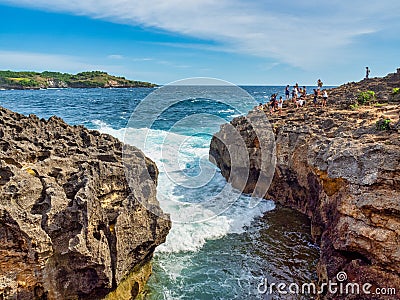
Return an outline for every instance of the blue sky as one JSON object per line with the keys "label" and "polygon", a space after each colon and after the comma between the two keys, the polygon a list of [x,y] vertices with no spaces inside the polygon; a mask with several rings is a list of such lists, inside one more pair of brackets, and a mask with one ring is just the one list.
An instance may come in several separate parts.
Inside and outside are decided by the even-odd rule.
{"label": "blue sky", "polygon": [[363,78],[365,66],[370,66],[372,76],[383,76],[400,68],[400,0],[365,1],[319,0],[282,1],[264,0],[195,0],[112,0],[0,0],[0,69],[75,72],[90,70],[103,70],[115,75],[123,75],[130,79],[143,80],[163,84],[189,77],[213,77],[239,84],[272,85],[277,84],[314,84],[319,77],[326,84],[335,85],[350,81],[357,81]]}

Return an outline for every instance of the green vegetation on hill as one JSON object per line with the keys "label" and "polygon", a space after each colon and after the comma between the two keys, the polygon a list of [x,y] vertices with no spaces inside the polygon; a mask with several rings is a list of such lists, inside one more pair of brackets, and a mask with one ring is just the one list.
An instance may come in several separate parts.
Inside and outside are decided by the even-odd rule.
{"label": "green vegetation on hill", "polygon": [[376,98],[375,92],[369,90],[365,92],[360,92],[357,99],[358,103],[361,105],[371,104]]}
{"label": "green vegetation on hill", "polygon": [[389,118],[383,118],[385,119],[381,119],[377,121],[376,120],[376,124],[377,130],[383,131],[384,130],[390,130],[390,123],[393,121]]}
{"label": "green vegetation on hill", "polygon": [[0,71],[0,88],[11,89],[27,89],[50,88],[64,88],[68,87],[75,88],[94,88],[98,87],[102,88],[113,87],[154,87],[158,85],[147,82],[129,80],[124,77],[113,76],[101,71],[91,71],[74,74],[46,71],[39,73],[40,72],[20,71],[20,72],[6,70],[8,71]]}

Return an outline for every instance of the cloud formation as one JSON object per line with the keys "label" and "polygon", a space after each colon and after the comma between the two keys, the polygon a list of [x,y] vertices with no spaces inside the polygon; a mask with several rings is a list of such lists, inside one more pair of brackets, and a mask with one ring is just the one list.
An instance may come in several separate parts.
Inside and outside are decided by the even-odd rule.
{"label": "cloud formation", "polygon": [[63,12],[111,21],[112,22],[156,28],[213,42],[215,50],[231,51],[269,58],[295,66],[301,66],[324,63],[335,58],[341,50],[352,44],[358,37],[384,29],[396,15],[400,8],[400,2],[396,0],[384,0],[367,3],[359,0],[348,2],[337,0],[326,1],[304,0],[295,2],[288,0],[279,1],[267,0],[262,1],[228,0],[150,0],[146,1],[128,0],[19,0],[17,5],[13,0],[0,0],[0,3],[37,8],[49,11]]}
{"label": "cloud formation", "polygon": [[[13,51],[0,51],[0,69],[8,69],[28,71],[32,70],[40,71],[53,70],[64,70],[72,73],[90,70],[101,70],[105,69],[117,73],[121,71],[119,66],[113,65],[90,64],[82,61],[82,57],[77,57],[66,55],[52,54],[31,52]],[[27,68],[29,65],[29,70]]]}
{"label": "cloud formation", "polygon": [[111,59],[120,60],[124,58],[123,55],[117,54],[110,54],[112,55],[108,55],[107,58]]}

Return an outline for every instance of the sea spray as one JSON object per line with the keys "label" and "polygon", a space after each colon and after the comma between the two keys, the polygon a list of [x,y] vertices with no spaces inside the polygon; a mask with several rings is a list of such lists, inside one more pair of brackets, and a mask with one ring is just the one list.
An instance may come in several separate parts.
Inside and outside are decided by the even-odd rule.
{"label": "sea spray", "polygon": [[[93,123],[101,132],[110,134],[120,139],[129,130],[130,144],[135,145],[134,137],[138,137],[146,133],[148,134],[147,142],[149,143],[145,154],[159,165],[158,194],[164,196],[160,199],[160,204],[164,211],[171,214],[172,219],[181,220],[192,215],[194,219],[207,220],[203,222],[173,222],[172,228],[167,238],[167,242],[156,249],[161,252],[198,251],[207,240],[217,239],[229,233],[242,233],[244,227],[249,225],[254,218],[274,208],[274,202],[260,199],[260,205],[250,208],[252,198],[242,194],[228,185],[223,194],[218,195],[226,185],[226,181],[211,163],[207,162],[210,168],[215,169],[216,174],[211,182],[199,189],[192,190],[188,193],[180,192],[178,187],[174,186],[165,170],[165,165],[169,163],[165,158],[165,150],[171,149],[176,154],[176,149],[171,145],[165,145],[165,136],[170,133],[160,130],[137,129],[133,128],[115,129],[103,122],[95,119]],[[205,137],[197,137],[196,148],[190,142],[180,147],[181,158],[187,165],[194,164],[197,157],[208,153],[209,140]],[[208,203],[209,210],[202,205],[196,205],[196,203],[201,204],[203,199],[213,199],[214,203]],[[226,199],[238,199],[228,208],[224,208]],[[177,140],[185,139],[182,135],[174,134]],[[215,215],[215,211],[224,211],[221,215]],[[164,150],[163,157],[161,151],[162,145]],[[169,170],[174,166],[168,166]],[[178,170],[180,166],[175,166]]]}
{"label": "sea spray", "polygon": [[[153,262],[153,274],[149,280],[150,299],[263,299],[256,293],[260,278],[268,278],[275,282],[308,282],[316,276],[313,272],[318,255],[318,250],[311,241],[309,224],[307,218],[290,210],[284,210],[278,207],[271,211],[274,203],[261,201],[258,207],[260,212],[247,210],[246,196],[242,196],[231,206],[232,212],[228,210],[198,230],[201,224],[194,224],[190,227],[183,223],[172,240],[187,240],[184,244],[195,250],[184,250],[178,247],[164,248],[163,252],[157,250]],[[75,89],[24,91],[2,91],[1,105],[25,114],[35,113],[42,119],[57,114],[70,124],[82,124],[92,129],[97,129],[123,140],[128,118],[137,105],[154,89]],[[188,156],[189,161],[175,167],[178,172],[185,165],[184,171],[195,177],[198,173],[198,167],[206,161],[201,159],[208,152],[209,136],[218,131],[221,122],[227,122],[240,113],[237,111],[233,112],[223,103],[190,96],[193,100],[174,107],[151,127],[155,145],[160,138],[158,134],[165,135],[164,131],[169,131],[170,125],[166,122],[172,118],[179,120],[188,114],[211,111],[221,117],[219,124],[210,124],[210,119],[201,123],[192,123],[193,127],[199,126],[204,133],[198,141],[195,137],[193,129],[188,132],[173,132],[190,138],[183,145],[193,145],[182,150],[193,154],[196,158],[192,159]],[[284,91],[284,87],[244,87],[244,89],[255,97],[257,102],[265,102],[263,95],[270,95],[278,91]],[[207,193],[215,195],[227,183],[216,169],[215,176],[207,188]],[[232,98],[243,113],[255,106],[254,102],[246,102],[241,97]],[[230,96],[225,87],[216,88],[215,97],[208,97],[223,100]],[[200,238],[195,238],[195,242],[183,237],[179,230],[184,230],[189,236],[191,231],[199,231]],[[196,203],[199,199],[194,191],[185,190],[186,195],[193,196],[178,199]],[[141,127],[139,122],[137,126],[126,129],[140,135],[148,131],[148,127]],[[175,192],[175,197],[181,197],[182,192],[169,187],[170,192]],[[157,156],[151,154],[155,149],[148,149],[153,160],[157,161]],[[158,103],[154,102],[152,106],[153,111],[158,109]],[[139,121],[146,119],[145,113]],[[158,189],[163,188],[160,181]]]}

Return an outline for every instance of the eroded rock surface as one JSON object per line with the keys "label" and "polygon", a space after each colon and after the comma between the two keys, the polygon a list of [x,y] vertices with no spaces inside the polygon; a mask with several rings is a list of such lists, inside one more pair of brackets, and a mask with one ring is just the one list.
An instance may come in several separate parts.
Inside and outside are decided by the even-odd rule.
{"label": "eroded rock surface", "polygon": [[[384,103],[390,101],[400,102],[400,93],[396,95],[393,95],[393,88],[400,88],[400,67],[395,73],[391,73],[384,77],[376,77],[363,80],[359,82],[350,82],[335,88],[329,89],[328,91],[329,97],[329,101],[334,104],[343,107],[348,108],[356,103],[360,92],[373,91],[376,95],[376,100],[381,103]],[[311,102],[312,96],[308,98]]]}
{"label": "eroded rock surface", "polygon": [[[324,109],[308,107],[297,110],[287,109],[282,117],[268,117],[274,132],[276,144],[276,170],[265,198],[273,199],[285,205],[297,209],[310,217],[312,224],[312,234],[315,240],[320,246],[321,254],[317,269],[320,283],[335,279],[338,272],[343,271],[347,273],[349,282],[370,283],[375,287],[395,287],[399,293],[400,279],[400,135],[399,119],[400,105],[394,103],[381,107],[365,107],[355,111],[343,110],[340,105]],[[224,177],[234,184],[237,180],[231,178],[243,175],[230,172],[229,139],[223,137],[236,135],[242,137],[249,150],[247,159],[254,162],[252,166],[260,165],[259,159],[263,154],[252,129],[244,116],[231,121],[232,126],[222,126],[220,131],[213,138],[210,149],[211,160],[219,166]],[[378,295],[371,296],[349,295],[335,295],[325,294],[326,299],[382,299]],[[379,119],[392,119],[390,130],[378,130],[376,123]],[[249,178],[256,177],[261,170],[249,167]],[[242,191],[251,192],[254,184],[250,182]]]}
{"label": "eroded rock surface", "polygon": [[[53,117],[48,120],[40,119],[33,115],[26,117],[0,107],[0,298],[11,299],[98,299],[104,297],[134,272],[139,274],[143,265],[148,275],[148,264],[156,246],[164,242],[170,227],[169,217],[162,212],[156,197],[157,167],[135,147],[126,146],[111,136],[88,130],[81,126],[68,126],[61,118]],[[130,296],[133,300],[143,286],[144,282],[137,282]],[[142,203],[152,207],[153,213],[144,208]],[[122,160],[123,146],[125,155],[126,170]],[[130,187],[124,172],[129,173]],[[143,279],[147,276],[135,276]]]}

